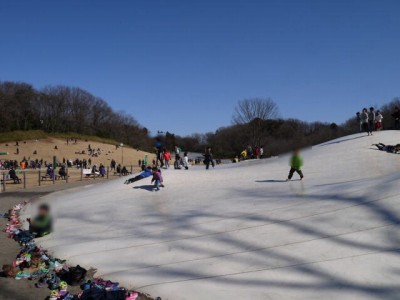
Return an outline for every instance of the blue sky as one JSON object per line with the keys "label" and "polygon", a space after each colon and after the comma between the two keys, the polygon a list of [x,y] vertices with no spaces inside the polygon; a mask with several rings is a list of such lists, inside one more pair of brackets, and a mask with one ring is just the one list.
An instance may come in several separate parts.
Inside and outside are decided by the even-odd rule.
{"label": "blue sky", "polygon": [[278,103],[282,117],[292,117],[308,121],[342,122],[363,106],[380,105],[400,95],[400,1],[304,0],[242,0],[162,1],[142,0],[110,1],[96,0],[62,1],[2,0],[0,4],[0,80],[26,81],[39,88],[49,84],[77,86],[105,99],[114,109],[130,113],[144,126],[152,131],[167,130],[180,134],[213,131],[219,127],[230,124],[234,107],[238,100],[249,97],[270,97]]}

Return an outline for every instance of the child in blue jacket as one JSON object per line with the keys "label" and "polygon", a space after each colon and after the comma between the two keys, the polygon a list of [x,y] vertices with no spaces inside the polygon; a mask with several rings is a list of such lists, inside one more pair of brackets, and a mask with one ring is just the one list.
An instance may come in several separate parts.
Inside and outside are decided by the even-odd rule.
{"label": "child in blue jacket", "polygon": [[152,170],[150,166],[146,167],[148,168],[145,168],[143,172],[142,172],[138,175],[125,181],[124,185],[125,184],[129,184],[138,181],[142,179],[147,178],[153,175],[153,174]]}

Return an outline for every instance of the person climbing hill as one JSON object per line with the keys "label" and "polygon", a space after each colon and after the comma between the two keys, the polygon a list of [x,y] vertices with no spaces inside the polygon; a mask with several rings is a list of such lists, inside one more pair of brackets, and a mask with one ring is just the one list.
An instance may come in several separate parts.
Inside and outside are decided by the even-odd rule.
{"label": "person climbing hill", "polygon": [[205,151],[204,158],[205,156],[205,160],[206,168],[208,171],[210,164],[211,164],[213,168],[215,167],[215,163],[214,162],[212,153],[211,148],[212,147],[207,147]]}
{"label": "person climbing hill", "polygon": [[301,181],[304,177],[304,176],[301,169],[303,165],[303,159],[300,155],[299,150],[295,150],[291,158],[290,163],[291,169],[290,169],[287,181],[289,181],[292,179],[294,172],[296,172],[300,175],[300,179]]}

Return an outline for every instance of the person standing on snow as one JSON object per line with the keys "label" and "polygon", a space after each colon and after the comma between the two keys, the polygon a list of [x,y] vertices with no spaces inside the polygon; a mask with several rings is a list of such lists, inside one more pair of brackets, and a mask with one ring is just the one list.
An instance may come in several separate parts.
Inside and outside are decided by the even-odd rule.
{"label": "person standing on snow", "polygon": [[247,158],[247,150],[245,149],[241,152],[240,157],[243,159],[241,160],[246,160]]}
{"label": "person standing on snow", "polygon": [[253,155],[253,149],[251,145],[248,145],[246,151],[247,149],[247,155],[249,159],[253,159],[254,158]]}
{"label": "person standing on snow", "polygon": [[151,183],[155,182],[154,183],[154,187],[153,191],[159,191],[160,189],[160,187],[164,187],[163,182],[163,178],[161,174],[161,171],[156,167],[155,166],[152,170],[152,173],[153,177]]}
{"label": "person standing on snow", "polygon": [[189,163],[188,152],[184,152],[184,159],[183,163],[184,161],[184,166],[187,171],[189,168]]}
{"label": "person standing on snow", "polygon": [[164,149],[163,153],[163,157],[165,164],[165,168],[168,169],[170,165],[169,163],[171,159],[171,155],[169,151],[166,149]]}
{"label": "person standing on snow", "polygon": [[394,119],[394,129],[398,130],[399,128],[400,130],[400,111],[398,107],[396,106],[394,110],[394,114],[393,112],[392,116]]}
{"label": "person standing on snow", "polygon": [[304,177],[304,176],[301,169],[303,165],[303,159],[300,155],[299,150],[295,150],[290,161],[290,163],[291,169],[290,169],[287,181],[289,181],[292,179],[294,172],[296,172],[300,175],[300,179],[301,181]]}
{"label": "person standing on snow", "polygon": [[211,164],[214,169],[215,165],[213,159],[212,153],[211,151],[211,147],[207,147],[204,155],[205,157],[205,162],[207,171],[209,168],[210,162]]}
{"label": "person standing on snow", "polygon": [[156,159],[156,164],[155,164],[157,167],[159,160],[161,169],[164,165],[163,156],[163,149],[161,141],[158,139],[157,138],[155,145],[156,150],[156,154],[157,158]]}
{"label": "person standing on snow", "polygon": [[370,107],[370,110],[368,114],[369,125],[369,129],[372,136],[372,132],[375,128],[375,123],[376,117],[375,112],[373,107]]}
{"label": "person standing on snow", "polygon": [[260,146],[259,150],[260,158],[261,160],[263,158],[264,154],[264,146]]}
{"label": "person standing on snow", "polygon": [[260,151],[259,152],[259,148],[257,145],[254,150],[254,154],[255,158],[254,156],[255,159],[259,159]]}
{"label": "person standing on snow", "polygon": [[[368,134],[368,136],[370,135],[369,122],[368,110],[365,107],[362,111],[361,116],[360,114],[362,125],[362,130]],[[372,135],[372,132],[371,133]]]}
{"label": "person standing on snow", "polygon": [[361,116],[360,112],[357,112],[356,114],[356,118],[358,125],[360,134],[362,131],[362,123]]}
{"label": "person standing on snow", "polygon": [[376,115],[375,130],[378,131],[382,130],[383,128],[382,122],[383,118],[383,117],[380,111],[378,110]]}
{"label": "person standing on snow", "polygon": [[175,146],[174,152],[175,154],[175,161],[179,161],[180,159],[180,153],[182,152],[181,148],[176,145]]}

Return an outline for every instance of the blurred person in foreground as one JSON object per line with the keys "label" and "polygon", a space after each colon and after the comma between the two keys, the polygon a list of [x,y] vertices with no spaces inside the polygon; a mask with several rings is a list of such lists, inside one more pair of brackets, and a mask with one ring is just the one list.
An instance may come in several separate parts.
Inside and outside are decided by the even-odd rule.
{"label": "blurred person in foreground", "polygon": [[291,158],[290,163],[291,169],[290,169],[287,181],[290,181],[292,178],[295,172],[296,172],[300,175],[300,179],[301,181],[304,177],[303,173],[301,169],[303,165],[303,159],[300,154],[300,152],[299,150],[295,150]]}
{"label": "blurred person in foreground", "polygon": [[36,237],[42,237],[51,233],[52,231],[52,219],[50,213],[50,207],[46,204],[41,204],[38,209],[38,213],[36,217],[32,220],[29,218],[27,220],[29,224],[29,231]]}

